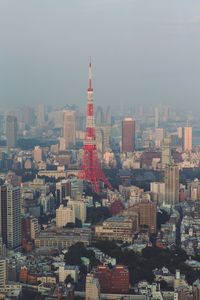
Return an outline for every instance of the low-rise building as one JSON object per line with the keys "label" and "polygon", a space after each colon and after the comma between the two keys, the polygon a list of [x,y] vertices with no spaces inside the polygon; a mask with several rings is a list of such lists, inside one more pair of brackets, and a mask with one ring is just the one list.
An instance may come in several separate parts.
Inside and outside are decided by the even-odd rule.
{"label": "low-rise building", "polygon": [[118,217],[111,217],[104,221],[102,225],[95,226],[95,234],[97,238],[103,239],[107,239],[112,240],[112,239],[117,240],[122,240],[125,242],[132,242],[133,234],[133,222],[130,218]]}

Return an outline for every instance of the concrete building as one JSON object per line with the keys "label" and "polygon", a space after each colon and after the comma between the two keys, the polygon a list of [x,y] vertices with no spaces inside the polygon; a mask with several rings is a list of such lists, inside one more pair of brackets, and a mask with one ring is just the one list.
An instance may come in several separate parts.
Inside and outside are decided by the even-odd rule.
{"label": "concrete building", "polygon": [[119,217],[111,217],[104,221],[102,225],[99,225],[95,226],[95,234],[98,238],[102,239],[117,240],[122,240],[125,242],[132,242],[133,234],[133,222],[131,218]]}
{"label": "concrete building", "polygon": [[75,218],[79,219],[83,223],[85,222],[86,218],[86,205],[84,201],[85,200],[69,200],[67,204],[67,207],[72,207],[72,208],[74,212]]}
{"label": "concrete building", "polygon": [[165,200],[166,204],[174,205],[178,203],[179,201],[179,167],[177,166],[167,166],[165,169]]}
{"label": "concrete building", "polygon": [[157,106],[155,109],[155,131],[159,126],[159,109]]}
{"label": "concrete building", "polygon": [[37,124],[39,127],[43,125],[44,125],[45,119],[45,108],[44,104],[39,104],[37,108]]}
{"label": "concrete building", "polygon": [[21,246],[21,220],[20,197],[20,189],[17,185],[17,187],[13,187],[12,185],[4,185],[0,187],[0,221],[0,233],[3,239],[3,243],[5,243],[8,249],[13,249],[17,248]]}
{"label": "concrete building", "polygon": [[88,300],[99,300],[101,299],[100,294],[100,287],[99,282],[97,278],[94,278],[92,274],[88,274],[86,278],[86,295],[85,299]]}
{"label": "concrete building", "polygon": [[193,299],[196,300],[200,300],[200,280],[198,279],[193,283],[192,287],[193,295]]}
{"label": "concrete building", "polygon": [[62,227],[66,225],[68,223],[75,223],[75,213],[73,208],[74,207],[69,205],[66,207],[63,206],[65,205],[59,205],[61,206],[57,209],[56,210],[56,226],[58,227]]}
{"label": "concrete building", "polygon": [[0,258],[0,289],[5,287],[6,283],[6,260],[4,258]]}
{"label": "concrete building", "polygon": [[116,267],[111,269],[104,265],[99,265],[93,272],[93,276],[99,280],[100,285],[101,293],[128,293],[130,288],[129,283],[129,270],[123,265],[116,265]]}
{"label": "concrete building", "polygon": [[172,161],[171,150],[171,138],[164,138],[162,146],[162,154],[161,161],[162,167],[164,170],[166,166],[171,165]]}
{"label": "concrete building", "polygon": [[41,148],[39,147],[41,146],[35,146],[34,150],[33,151],[33,157],[35,162],[39,162],[43,161],[43,152]]}
{"label": "concrete building", "polygon": [[59,266],[59,282],[65,282],[66,279],[69,274],[74,281],[75,284],[78,280],[79,269],[78,266],[76,266],[61,264],[63,265]]}
{"label": "concrete building", "polygon": [[76,137],[75,120],[75,111],[64,110],[63,113],[63,137],[65,145],[65,149],[67,149],[71,146],[74,146],[76,142]]}
{"label": "concrete building", "polygon": [[156,128],[155,131],[155,146],[156,148],[160,148],[162,144],[164,136],[164,129],[162,128]]}
{"label": "concrete building", "polygon": [[187,124],[188,125],[184,127],[184,151],[191,151],[192,149],[192,127],[191,127]]}
{"label": "concrete building", "polygon": [[41,247],[51,247],[55,248],[64,249],[69,247],[78,242],[82,242],[86,246],[90,245],[91,241],[91,230],[87,228],[76,228],[72,229],[68,228],[62,228],[54,227],[52,228],[48,228],[45,230],[41,231],[39,235],[36,236],[35,241],[35,246],[36,248]]}
{"label": "concrete building", "polygon": [[162,204],[165,200],[165,183],[161,182],[151,182],[150,185],[150,190],[152,194],[152,201],[157,203],[158,204]]}
{"label": "concrete building", "polygon": [[30,241],[31,240],[35,239],[36,235],[39,234],[40,230],[40,226],[38,222],[38,219],[33,216],[31,216],[27,214],[28,215],[22,215],[21,221],[22,227],[22,238]]}
{"label": "concrete building", "polygon": [[8,148],[15,148],[17,145],[17,118],[14,116],[7,116],[6,121],[6,132],[7,144]]}
{"label": "concrete building", "polygon": [[122,122],[122,152],[133,152],[135,149],[135,121],[131,118],[125,118]]}
{"label": "concrete building", "polygon": [[150,233],[156,233],[157,226],[156,228],[157,219],[156,216],[157,212],[157,208],[156,203],[155,203],[148,201],[141,201],[143,202],[139,202],[138,206],[139,214],[139,223],[140,227],[142,227],[147,226]]}

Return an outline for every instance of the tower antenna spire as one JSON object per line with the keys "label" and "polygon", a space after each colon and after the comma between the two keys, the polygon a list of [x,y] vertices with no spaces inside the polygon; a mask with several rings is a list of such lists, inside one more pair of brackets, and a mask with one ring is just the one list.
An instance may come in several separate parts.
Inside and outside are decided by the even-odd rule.
{"label": "tower antenna spire", "polygon": [[92,84],[92,70],[91,61],[91,57],[90,55],[89,66],[89,86],[88,91],[93,91]]}
{"label": "tower antenna spire", "polygon": [[98,158],[98,154],[96,145],[95,132],[94,107],[93,109],[93,94],[91,74],[91,58],[90,56],[89,67],[89,82],[88,95],[87,112],[86,127],[86,131],[84,145],[84,152],[82,160],[81,167],[78,173],[78,178],[84,180],[89,181],[91,184],[93,191],[99,194],[100,191],[99,186],[99,182],[102,181],[111,189],[113,189],[111,185],[105,176],[103,172],[100,164]]}

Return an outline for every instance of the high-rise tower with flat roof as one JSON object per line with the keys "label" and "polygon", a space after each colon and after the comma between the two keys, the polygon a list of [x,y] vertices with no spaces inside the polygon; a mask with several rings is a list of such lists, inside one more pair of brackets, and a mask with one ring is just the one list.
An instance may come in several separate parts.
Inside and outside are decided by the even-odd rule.
{"label": "high-rise tower with flat roof", "polygon": [[14,249],[20,247],[21,243],[21,220],[20,197],[20,187],[17,186],[15,187],[9,184],[7,185],[0,186],[0,235],[1,235],[3,239],[3,243],[5,243],[8,249]]}
{"label": "high-rise tower with flat roof", "polygon": [[125,118],[122,122],[122,152],[133,152],[135,149],[135,121],[131,118]]}
{"label": "high-rise tower with flat roof", "polygon": [[65,144],[65,149],[67,149],[71,146],[75,145],[76,141],[76,137],[75,120],[75,111],[64,110],[63,113],[63,137]]}
{"label": "high-rise tower with flat roof", "polygon": [[17,118],[14,116],[7,116],[6,123],[6,130],[7,144],[8,148],[15,148],[17,145]]}
{"label": "high-rise tower with flat roof", "polygon": [[193,127],[189,126],[188,121],[187,124],[184,128],[184,151],[191,151],[192,149],[192,128]]}

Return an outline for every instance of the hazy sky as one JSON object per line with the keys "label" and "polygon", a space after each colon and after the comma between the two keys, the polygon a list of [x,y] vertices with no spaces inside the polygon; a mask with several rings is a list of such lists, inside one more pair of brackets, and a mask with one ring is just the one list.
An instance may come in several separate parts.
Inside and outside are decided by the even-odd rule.
{"label": "hazy sky", "polygon": [[16,106],[24,104],[33,105],[40,103],[63,105],[69,103],[75,103],[79,105],[86,105],[88,80],[88,61],[91,54],[93,63],[93,82],[95,104],[110,103],[148,104],[165,103],[169,105],[187,103],[187,107],[200,107],[198,103],[200,99],[200,0],[194,0],[0,0],[0,106]]}

